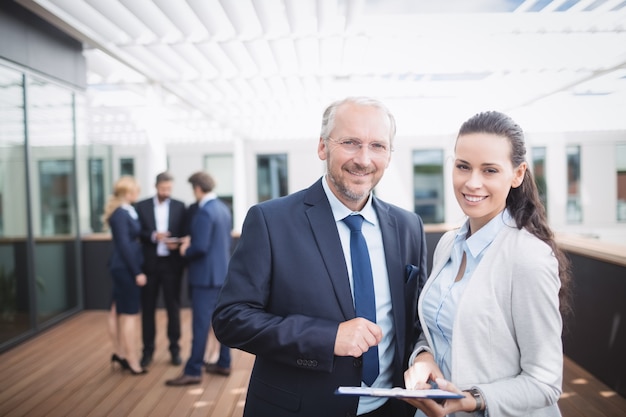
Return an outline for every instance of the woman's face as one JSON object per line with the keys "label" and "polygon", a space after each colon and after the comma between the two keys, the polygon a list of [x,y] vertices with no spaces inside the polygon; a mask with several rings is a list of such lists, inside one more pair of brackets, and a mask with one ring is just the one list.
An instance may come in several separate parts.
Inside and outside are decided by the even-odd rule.
{"label": "woman's face", "polygon": [[137,185],[136,187],[131,188],[128,192],[126,197],[129,203],[135,203],[138,199],[140,191],[140,189]]}
{"label": "woman's face", "polygon": [[474,233],[492,219],[506,207],[506,200],[511,188],[518,187],[522,183],[527,165],[525,162],[514,168],[511,161],[511,145],[508,138],[494,134],[476,133],[458,136],[455,149],[455,158],[453,172],[453,185],[456,199],[464,213],[469,217],[471,232]]}

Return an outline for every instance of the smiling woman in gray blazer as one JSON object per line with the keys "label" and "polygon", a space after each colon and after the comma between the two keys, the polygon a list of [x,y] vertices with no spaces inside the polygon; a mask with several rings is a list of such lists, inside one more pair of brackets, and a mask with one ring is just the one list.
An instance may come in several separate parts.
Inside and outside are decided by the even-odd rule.
{"label": "smiling woman in gray blazer", "polygon": [[475,415],[506,416],[561,416],[557,403],[561,393],[563,360],[561,336],[562,328],[562,313],[568,309],[568,260],[556,246],[526,160],[523,132],[508,116],[497,112],[484,112],[476,115],[463,124],[456,141],[453,174],[453,186],[457,200],[467,219],[461,228],[445,233],[435,249],[432,271],[418,301],[418,312],[424,330],[410,359],[411,367],[404,373],[407,388],[429,388],[434,381],[442,389],[462,394],[463,398],[440,403],[430,400],[406,400],[419,409],[416,416]]}

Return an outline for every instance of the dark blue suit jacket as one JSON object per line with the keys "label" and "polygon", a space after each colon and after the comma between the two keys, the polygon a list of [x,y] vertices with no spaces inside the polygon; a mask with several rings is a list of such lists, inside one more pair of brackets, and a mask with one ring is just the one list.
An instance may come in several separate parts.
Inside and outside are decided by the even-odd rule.
{"label": "dark blue suit jacket", "polygon": [[[214,331],[221,343],[253,353],[256,358],[249,385],[245,411],[245,416],[343,416],[356,414],[358,398],[333,395],[337,386],[360,386],[362,370],[359,358],[334,356],[334,346],[338,325],[355,317],[347,268],[334,218],[322,186],[320,180],[310,188],[288,196],[258,204],[250,209],[244,223],[241,237],[231,259],[227,279],[220,296],[213,320]],[[396,335],[393,384],[404,387],[403,373],[407,366],[407,358],[419,334],[415,308],[418,292],[426,278],[426,247],[421,220],[417,215],[374,198],[373,203],[380,222],[390,286]],[[405,403],[396,402],[394,416],[404,416],[408,411]]]}
{"label": "dark blue suit jacket", "polygon": [[187,274],[189,285],[214,288],[221,287],[225,279],[230,256],[232,219],[228,206],[218,199],[214,199],[207,202],[195,212],[191,221],[190,237],[192,242],[186,251],[184,257],[188,262]]}
{"label": "dark blue suit jacket", "polygon": [[126,268],[135,276],[142,272],[143,257],[141,245],[139,238],[141,226],[139,220],[132,218],[126,209],[118,207],[111,215],[108,221],[112,236],[113,245],[112,252],[109,262],[109,269],[117,269]]}

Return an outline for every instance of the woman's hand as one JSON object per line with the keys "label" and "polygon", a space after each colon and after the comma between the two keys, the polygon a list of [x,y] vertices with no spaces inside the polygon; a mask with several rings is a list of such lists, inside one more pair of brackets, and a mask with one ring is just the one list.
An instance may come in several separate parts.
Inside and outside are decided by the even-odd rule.
{"label": "woman's hand", "polygon": [[407,402],[420,410],[429,417],[443,417],[447,415],[458,411],[473,412],[476,407],[476,400],[467,392],[463,392],[457,388],[454,384],[441,378],[435,380],[439,389],[463,395],[465,397],[458,399],[449,399],[439,402],[429,399],[419,399],[409,398],[403,399]]}
{"label": "woman's hand", "polygon": [[405,387],[408,389],[427,389],[431,388],[429,381],[434,381],[439,378],[443,380],[443,374],[437,365],[433,356],[430,352],[424,351],[417,355],[413,362],[413,365],[404,373]]}
{"label": "woman's hand", "polygon": [[141,287],[145,286],[147,282],[147,278],[145,274],[144,273],[140,273],[135,277],[136,283],[137,286]]}

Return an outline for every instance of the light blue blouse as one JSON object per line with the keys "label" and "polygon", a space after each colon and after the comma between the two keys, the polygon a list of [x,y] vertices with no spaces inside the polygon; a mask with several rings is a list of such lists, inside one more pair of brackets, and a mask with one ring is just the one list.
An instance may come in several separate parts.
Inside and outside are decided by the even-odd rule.
{"label": "light blue blouse", "polygon": [[[452,332],[458,304],[473,273],[487,249],[500,231],[512,217],[506,209],[501,214],[496,216],[484,226],[467,238],[469,227],[469,220],[464,223],[457,233],[450,259],[437,276],[423,297],[423,316],[432,336],[433,346],[431,346],[436,361],[446,379],[451,380],[451,358]],[[466,255],[466,267],[462,279],[454,282],[461,264],[463,251]]]}

